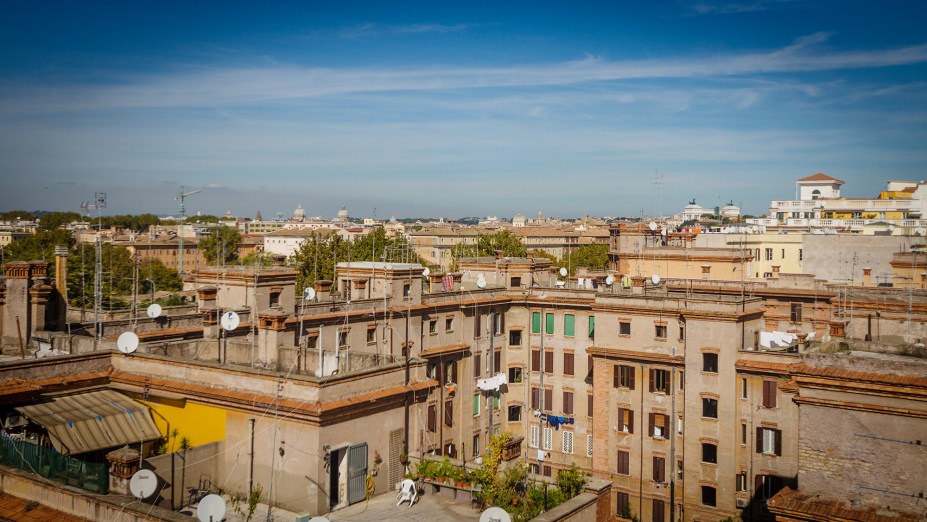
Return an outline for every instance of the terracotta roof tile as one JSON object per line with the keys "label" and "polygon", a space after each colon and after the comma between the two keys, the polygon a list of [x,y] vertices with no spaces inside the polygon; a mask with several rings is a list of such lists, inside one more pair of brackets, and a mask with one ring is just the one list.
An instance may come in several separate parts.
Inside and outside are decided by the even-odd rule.
{"label": "terracotta roof tile", "polygon": [[899,513],[893,516],[878,514],[870,511],[848,508],[843,501],[808,496],[799,491],[786,487],[767,501],[767,505],[770,511],[779,518],[791,520],[840,520],[866,522],[912,522],[918,520],[918,516]]}
{"label": "terracotta roof tile", "polygon": [[841,184],[845,183],[844,181],[822,173],[816,173],[816,174],[802,178],[796,181],[833,181]]}
{"label": "terracotta roof tile", "polygon": [[41,504],[37,504],[21,498],[5,493],[0,493],[0,519],[7,520],[20,520],[40,522],[87,522],[90,520],[66,513]]}

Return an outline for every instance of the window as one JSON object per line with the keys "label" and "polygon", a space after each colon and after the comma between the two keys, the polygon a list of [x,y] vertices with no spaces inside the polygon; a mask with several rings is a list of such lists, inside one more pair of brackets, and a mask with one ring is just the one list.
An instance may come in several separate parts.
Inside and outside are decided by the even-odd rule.
{"label": "window", "polygon": [[481,353],[477,353],[473,355],[473,375],[476,379],[482,375]]}
{"label": "window", "polygon": [[547,465],[543,466],[542,472],[543,476],[549,477],[552,476],[552,467],[550,466],[545,466]]}
{"label": "window", "polygon": [[803,251],[804,250],[800,249],[798,251],[798,260],[801,261],[803,260]]}
{"label": "window", "polygon": [[492,314],[493,320],[493,335],[502,335],[504,331],[505,319],[504,314],[496,312]]}
{"label": "window", "polygon": [[541,316],[540,312],[532,312],[532,333],[540,333],[541,327]]}
{"label": "window", "polygon": [[403,286],[403,297],[405,298],[409,298],[411,293],[411,284],[409,283],[404,283]]}
{"label": "window", "polygon": [[564,336],[571,337],[575,336],[575,316],[572,314],[564,314]]}
{"label": "window", "polygon": [[271,291],[269,297],[269,306],[272,307],[279,305],[280,298],[281,292],[279,291]]}
{"label": "window", "polygon": [[679,325],[679,329],[678,340],[681,341],[685,340],[686,327],[685,323],[680,322]]}
{"label": "window", "polygon": [[665,504],[663,500],[653,499],[652,504],[652,522],[664,522],[665,518]]}
{"label": "window", "polygon": [[790,322],[796,323],[800,323],[802,320],[802,303],[791,303],[790,308]]}
{"label": "window", "polygon": [[741,444],[743,445],[747,445],[747,425],[744,421],[741,424]]}
{"label": "window", "polygon": [[657,392],[665,394],[669,392],[669,371],[660,369],[650,369],[650,392]]}
{"label": "window", "polygon": [[453,330],[453,317],[449,317],[445,319],[445,329],[448,333],[449,332]]}
{"label": "window", "polygon": [[742,389],[742,399],[748,399],[748,381],[746,377],[745,377],[741,379]]}
{"label": "window", "polygon": [[339,348],[346,348],[347,346],[348,331],[344,330],[338,332],[338,344]]}
{"label": "window", "polygon": [[494,374],[500,371],[502,367],[501,362],[501,350],[497,349],[493,353],[493,364],[492,368]]}
{"label": "window", "polygon": [[765,248],[765,258],[768,262],[773,260],[773,249],[771,248]]}
{"label": "window", "polygon": [[716,507],[716,488],[711,486],[701,486],[701,500],[703,505],[712,507]]}
{"label": "window", "polygon": [[436,421],[437,414],[436,410],[437,408],[436,404],[433,403],[428,405],[427,416],[427,430],[430,432],[435,432],[436,428],[437,420]]}
{"label": "window", "polygon": [[594,395],[591,394],[587,395],[587,416],[591,418],[593,415],[594,410],[593,405],[593,396]]}
{"label": "window", "polygon": [[480,443],[480,435],[476,432],[472,437],[472,457],[479,457],[480,455],[479,449]]}
{"label": "window", "polygon": [[545,321],[546,325],[545,330],[547,334],[552,335],[554,332],[554,313],[547,313]]}
{"label": "window", "polygon": [[684,472],[684,461],[680,459],[681,460],[677,460],[677,479],[679,480],[683,480]]}
{"label": "window", "polygon": [[631,335],[631,323],[623,321],[619,323],[619,335],[626,336]]}
{"label": "window", "polygon": [[539,448],[540,427],[535,425],[531,425],[529,432],[529,447],[535,448]]}
{"label": "window", "polygon": [[665,482],[665,458],[663,457],[653,456],[653,481],[656,482],[661,483]]}
{"label": "window", "polygon": [[630,499],[629,494],[622,492],[618,492],[616,506],[617,504],[617,515],[622,518],[630,519],[632,514],[631,512]]}
{"label": "window", "polygon": [[769,428],[763,428],[761,427],[756,429],[756,452],[771,455],[781,456],[782,450],[782,434],[781,430]]}
{"label": "window", "polygon": [[509,335],[509,346],[521,346],[522,342],[522,330],[510,330]]}
{"label": "window", "polygon": [[684,421],[682,416],[678,416],[680,417],[677,417],[677,432],[680,436],[684,434]]}
{"label": "window", "polygon": [[308,338],[307,339],[307,348],[310,349],[316,349],[318,345],[318,335],[317,333],[315,334],[310,334]]}
{"label": "window", "polygon": [[508,380],[510,384],[518,383],[522,383],[522,368],[518,367],[512,367],[514,368],[509,368],[508,373]]}
{"label": "window", "polygon": [[481,338],[482,334],[482,316],[477,311],[473,318],[473,338],[477,339]]}
{"label": "window", "polygon": [[665,339],[667,336],[667,326],[664,324],[655,324],[655,337],[659,339]]}
{"label": "window", "polygon": [[562,452],[566,454],[573,454],[573,449],[574,433],[571,431],[562,431]]}
{"label": "window", "polygon": [[630,474],[629,464],[630,460],[630,454],[628,451],[618,450],[617,455],[617,474],[626,475]]}
{"label": "window", "polygon": [[710,443],[701,443],[702,451],[702,462],[716,464],[717,462],[717,445]]}
{"label": "window", "polygon": [[515,422],[521,420],[521,405],[512,405],[508,407],[508,422]]}
{"label": "window", "polygon": [[368,344],[374,343],[376,339],[376,327],[374,326],[372,327],[368,327],[367,331],[366,340]]}
{"label": "window", "polygon": [[718,403],[717,399],[710,398],[704,397],[706,398],[702,398],[702,416],[706,418],[718,418]]}
{"label": "window", "polygon": [[593,316],[589,316],[588,319],[588,336],[590,339],[594,339],[595,323],[595,317]]}
{"label": "window", "polygon": [[531,371],[536,372],[540,371],[540,350],[533,350],[531,358]]}
{"label": "window", "polygon": [[429,325],[428,328],[429,330],[429,334],[436,334],[437,332],[437,321],[438,320],[434,319],[429,321]]}
{"label": "window", "polygon": [[473,397],[473,416],[479,416],[480,414],[480,395],[478,394],[474,394]]}
{"label": "window", "polygon": [[768,380],[763,380],[763,407],[768,408],[776,408],[777,404],[777,385],[776,381]]}
{"label": "window", "polygon": [[785,249],[781,249],[781,259],[785,259]]}
{"label": "window", "polygon": [[650,420],[650,427],[649,432],[652,437],[657,438],[666,438],[668,431],[669,418],[666,414],[651,413],[649,414]]}
{"label": "window", "polygon": [[587,435],[586,444],[586,456],[588,457],[592,457],[593,451],[593,442],[594,440],[592,435]]}
{"label": "window", "polygon": [[623,408],[618,408],[618,430],[622,432],[629,433],[633,433],[634,417],[634,411],[629,409]]}
{"label": "window", "polygon": [[531,393],[530,404],[532,410],[539,410],[539,389],[535,387],[531,387]]}
{"label": "window", "polygon": [[544,411],[551,411],[553,406],[553,399],[552,401],[553,393],[553,388],[548,388],[544,390]]}
{"label": "window", "polygon": [[757,475],[755,478],[755,494],[759,499],[764,501],[769,499],[781,490],[786,484],[784,480],[780,477],[768,475]]}
{"label": "window", "polygon": [[554,373],[554,353],[552,349],[546,349],[544,353],[544,373]]}
{"label": "window", "polygon": [[716,373],[718,372],[718,353],[703,353],[703,372]]}
{"label": "window", "polygon": [[548,451],[552,449],[553,428],[549,427],[545,427],[543,430],[543,449]]}
{"label": "window", "polygon": [[736,492],[747,492],[747,475],[745,471],[742,471],[736,475]]}
{"label": "window", "polygon": [[574,353],[564,353],[563,358],[563,374],[570,376],[574,375]]}
{"label": "window", "polygon": [[616,365],[614,368],[613,383],[614,387],[621,387],[628,388],[632,390],[635,388],[635,380],[634,378],[635,374],[634,367],[623,365]]}
{"label": "window", "polygon": [[512,277],[510,281],[510,287],[513,288],[520,288],[521,284],[521,277]]}
{"label": "window", "polygon": [[573,414],[573,399],[574,395],[573,392],[563,391],[563,407],[562,409],[564,414],[571,415]]}
{"label": "window", "polygon": [[453,402],[449,400],[445,402],[444,409],[444,424],[449,427],[453,426]]}

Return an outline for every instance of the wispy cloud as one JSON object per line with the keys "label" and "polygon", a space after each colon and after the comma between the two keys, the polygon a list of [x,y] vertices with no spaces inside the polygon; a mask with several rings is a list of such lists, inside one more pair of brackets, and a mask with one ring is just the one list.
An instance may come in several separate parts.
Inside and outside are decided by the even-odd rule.
{"label": "wispy cloud", "polygon": [[12,82],[0,85],[0,112],[46,112],[167,107],[216,107],[256,104],[316,97],[379,92],[414,91],[443,91],[455,89],[521,88],[567,86],[625,80],[658,79],[715,78],[831,70],[878,68],[927,62],[927,44],[881,50],[839,51],[819,51],[814,46],[828,39],[829,33],[819,32],[799,38],[786,47],[762,52],[721,54],[683,58],[613,61],[592,58],[549,64],[502,67],[464,67],[329,69],[283,66],[263,68],[220,69],[202,72],[120,78],[111,84],[94,86],[42,87]]}
{"label": "wispy cloud", "polygon": [[385,36],[408,35],[419,35],[429,33],[453,33],[462,32],[468,30],[471,26],[467,24],[443,24],[429,23],[398,25],[389,24],[368,23],[344,28],[338,31],[338,37],[346,39],[353,39],[372,38]]}
{"label": "wispy cloud", "polygon": [[694,15],[721,14],[754,12],[793,6],[797,4],[806,4],[808,0],[747,0],[749,1],[726,2],[699,1],[687,4],[686,6]]}

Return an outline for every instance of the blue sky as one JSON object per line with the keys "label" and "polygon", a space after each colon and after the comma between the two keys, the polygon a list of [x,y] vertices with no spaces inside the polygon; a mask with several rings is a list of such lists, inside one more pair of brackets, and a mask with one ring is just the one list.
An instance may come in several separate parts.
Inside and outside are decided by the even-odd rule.
{"label": "blue sky", "polygon": [[927,4],[920,2],[746,0],[718,1],[669,2],[507,3],[455,2],[293,2],[268,7],[233,2],[5,3],[0,24],[0,209],[76,209],[99,190],[108,194],[108,213],[176,213],[175,195],[181,185],[203,191],[187,200],[187,211],[269,217],[302,204],[308,215],[332,216],[344,204],[354,216],[463,216],[545,212],[553,216],[668,214],[680,211],[691,197],[707,208],[733,200],[751,214],[764,214],[770,200],[794,197],[794,180],[821,171],[845,180],[844,196],[874,197],[888,179],[922,180],[927,159]]}

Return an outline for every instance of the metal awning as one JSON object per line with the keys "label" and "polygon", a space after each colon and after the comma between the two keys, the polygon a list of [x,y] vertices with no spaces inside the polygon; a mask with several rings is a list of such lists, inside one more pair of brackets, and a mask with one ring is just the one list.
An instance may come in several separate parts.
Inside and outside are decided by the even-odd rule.
{"label": "metal awning", "polygon": [[15,408],[20,413],[46,429],[53,445],[59,453],[74,455],[128,444],[157,439],[161,436],[147,409],[112,389],[65,396],[47,398],[44,402]]}

